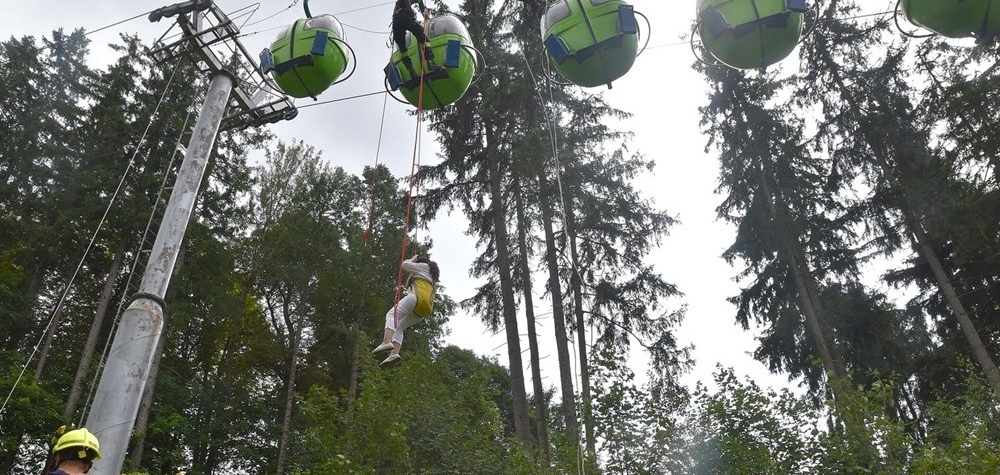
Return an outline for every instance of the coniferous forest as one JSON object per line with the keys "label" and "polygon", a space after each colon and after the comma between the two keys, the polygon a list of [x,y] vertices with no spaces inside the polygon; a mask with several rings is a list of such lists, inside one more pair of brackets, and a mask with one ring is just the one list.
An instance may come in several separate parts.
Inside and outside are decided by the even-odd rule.
{"label": "coniferous forest", "polygon": [[[543,52],[537,38],[544,0],[465,0],[456,9],[490,68],[455,105],[428,112],[424,120],[441,147],[440,160],[419,168],[421,187],[415,224],[462,212],[479,253],[468,273],[484,282],[471,297],[438,292],[435,316],[406,333],[406,364],[387,372],[370,355],[396,294],[398,262],[372,256],[398,256],[405,232],[409,180],[378,164],[355,176],[338,167],[313,145],[257,127],[220,132],[166,297],[165,325],[125,462],[125,473],[157,475],[292,474],[996,474],[1000,469],[1000,110],[999,46],[900,35],[891,15],[860,17],[860,0],[821,1],[794,58],[798,69],[739,70],[691,61],[709,89],[700,109],[703,146],[718,163],[718,217],[736,231],[723,256],[740,291],[730,297],[729,323],[761,331],[752,356],[803,390],[770,389],[720,366],[710,381],[690,387],[680,381],[694,362],[675,334],[686,314],[684,282],[668,282],[650,263],[649,256],[681,222],[636,184],[658,161],[630,147],[629,112],[572,87],[552,87],[523,65]],[[89,67],[90,43],[82,30],[57,30],[43,37],[9,37],[0,42],[0,392],[0,470],[12,474],[40,473],[55,428],[85,421],[111,337],[138,283],[207,83],[191,64],[158,65],[138,36],[121,35],[108,68]],[[506,339],[507,358],[499,361],[444,342],[450,316],[469,314]],[[543,380],[539,367],[539,342],[555,343],[559,374]],[[411,239],[407,254],[440,255],[430,239]],[[643,351],[649,362],[640,375],[630,361],[632,351]],[[871,263],[890,263],[875,275]],[[542,312],[552,325],[535,325]]]}

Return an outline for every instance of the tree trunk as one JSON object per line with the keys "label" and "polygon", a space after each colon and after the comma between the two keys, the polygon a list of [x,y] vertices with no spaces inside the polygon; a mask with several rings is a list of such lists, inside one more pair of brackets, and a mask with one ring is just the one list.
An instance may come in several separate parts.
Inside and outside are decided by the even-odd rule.
{"label": "tree trunk", "polygon": [[983,370],[991,386],[996,394],[1000,394],[1000,371],[985,346],[976,328],[957,293],[947,273],[930,243],[930,239],[919,224],[908,210],[903,210],[908,221],[913,220],[910,231],[918,244],[922,254],[929,265],[949,306],[954,314],[970,346],[977,361]]}
{"label": "tree trunk", "polygon": [[522,281],[529,346],[536,418],[537,440],[543,468],[548,469],[550,465],[549,458],[549,440],[546,411],[546,406],[540,368],[539,350],[533,302],[533,290],[527,240],[527,229],[529,225],[525,217],[524,206],[520,186],[516,185],[514,196],[516,207],[519,249],[521,262],[520,271],[522,275]]}
{"label": "tree trunk", "polygon": [[[35,381],[39,382],[44,369],[58,323],[61,318],[62,306],[53,310],[55,312],[50,320],[46,322],[44,342],[40,351],[36,368],[34,375]],[[33,277],[29,285],[28,294],[26,299],[29,305],[25,307],[25,316],[30,316],[37,305],[37,298],[42,284],[46,266],[41,263],[36,267],[36,273]]]}
{"label": "tree trunk", "polygon": [[52,317],[47,323],[44,342],[39,353],[37,365],[34,374],[34,378],[35,382],[40,382],[42,373],[47,362],[47,359],[56,330],[61,319],[63,305],[59,304]]}
{"label": "tree trunk", "polygon": [[89,373],[91,360],[106,317],[107,312],[125,255],[125,242],[120,240],[115,254],[99,300],[98,304],[80,359],[68,397],[66,407],[64,411],[64,421],[72,421],[82,392],[84,380]]}
{"label": "tree trunk", "polygon": [[[575,225],[575,218],[570,209],[566,211],[567,222],[567,232],[570,245],[571,259],[573,266],[573,272],[571,278],[571,284],[574,300],[574,310],[576,322],[581,382],[581,391],[583,407],[583,418],[588,456],[588,460],[592,460],[596,453],[596,439],[593,425],[588,356],[586,333],[586,325],[583,307],[583,297],[582,280],[579,270],[579,263],[576,244]],[[572,209],[572,204],[568,205]]]}
{"label": "tree trunk", "polygon": [[1000,371],[985,346],[976,328],[953,286],[950,278],[941,263],[919,219],[913,211],[907,196],[907,192],[898,181],[890,164],[891,160],[886,156],[885,143],[872,134],[873,127],[866,127],[867,118],[840,74],[839,70],[832,69],[833,77],[841,95],[861,124],[861,132],[868,146],[876,158],[889,187],[897,191],[901,197],[899,206],[912,239],[917,243],[922,256],[928,263],[944,297],[962,330],[978,363],[981,367],[994,392],[1000,395]]}
{"label": "tree trunk", "polygon": [[[825,322],[826,318],[819,300],[818,288],[807,263],[805,253],[796,237],[787,235],[785,223],[784,213],[779,211],[775,196],[771,191],[766,173],[762,170],[758,175],[759,183],[767,201],[770,216],[778,233],[778,239],[784,249],[788,265],[792,272],[800,302],[799,304],[806,322],[806,327],[813,339],[828,378],[841,381],[846,380],[847,373]],[[833,388],[839,387],[833,384]]]}
{"label": "tree trunk", "polygon": [[[371,270],[370,244],[368,240],[372,237],[368,235],[365,241],[364,254],[362,258],[364,259],[364,264],[361,276],[361,287],[354,325],[354,337],[353,346],[351,354],[351,365],[347,392],[346,396],[347,402],[353,401],[357,396],[357,389],[359,381],[360,367],[360,363],[364,324],[366,317],[366,310],[369,276]],[[348,403],[349,410],[352,406]]]}
{"label": "tree trunk", "polygon": [[[348,401],[352,401],[357,395],[357,389],[359,380],[360,368],[361,344],[363,337],[362,329],[364,324],[365,317],[364,310],[366,297],[363,295],[360,300],[354,325],[355,327],[352,351],[351,352],[351,366],[346,397]],[[363,289],[362,294],[367,292]]]}
{"label": "tree trunk", "polygon": [[289,364],[289,371],[286,383],[287,386],[283,420],[279,448],[277,467],[276,471],[277,475],[285,475],[287,453],[291,427],[295,396],[295,387],[298,355],[302,334],[302,328],[303,324],[300,322],[292,337],[291,346],[291,356]]}
{"label": "tree trunk", "polygon": [[795,256],[795,250],[786,247],[786,253],[792,272],[807,328],[813,339],[823,364],[825,372],[828,378],[839,381],[845,381],[847,376],[845,368],[839,358],[834,356],[836,352],[835,348],[823,322],[824,318],[811,297],[808,287],[807,280],[811,279],[808,268],[801,263],[799,258]]}
{"label": "tree trunk", "polygon": [[540,199],[539,199],[542,216],[542,223],[545,237],[546,259],[548,270],[548,285],[553,307],[553,322],[560,372],[563,418],[569,440],[578,448],[579,430],[575,401],[575,394],[566,325],[562,288],[559,273],[558,255],[553,226],[553,215],[550,198],[545,180],[544,173],[539,172]]}
{"label": "tree trunk", "polygon": [[513,414],[516,436],[529,448],[532,440],[528,424],[526,394],[513,286],[507,229],[507,223],[501,182],[503,174],[492,124],[487,123],[485,127],[486,131],[490,189],[493,215],[494,234],[501,293],[502,309],[507,340],[513,402]]}
{"label": "tree trunk", "polygon": [[20,314],[20,321],[25,323],[24,330],[15,335],[11,335],[11,338],[7,342],[7,350],[13,352],[23,351],[27,336],[25,332],[33,333],[34,317],[34,313],[38,304],[38,297],[47,268],[47,263],[40,262],[34,267],[31,279],[25,292],[25,304]]}
{"label": "tree trunk", "polygon": [[[798,236],[790,236],[786,225],[789,220],[783,203],[779,203],[771,189],[769,177],[773,175],[766,164],[761,164],[757,172],[758,184],[767,204],[769,216],[772,221],[787,264],[792,273],[799,299],[799,306],[804,318],[807,331],[811,335],[824,368],[825,375],[832,380],[846,382],[847,372],[828,326],[819,293],[818,285],[809,266],[807,257]],[[742,116],[737,115],[736,119],[740,127],[745,130],[753,130]],[[835,393],[840,391],[841,384],[833,384],[829,386]]]}

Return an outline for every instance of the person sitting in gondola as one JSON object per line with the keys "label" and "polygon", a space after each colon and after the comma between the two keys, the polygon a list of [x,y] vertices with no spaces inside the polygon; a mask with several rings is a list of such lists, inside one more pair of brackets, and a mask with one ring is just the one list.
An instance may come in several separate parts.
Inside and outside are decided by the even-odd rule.
{"label": "person sitting in gondola", "polygon": [[430,69],[436,68],[432,61],[434,57],[433,52],[428,43],[428,39],[421,24],[416,20],[416,15],[411,6],[416,3],[425,18],[429,15],[429,9],[424,5],[423,0],[396,0],[392,20],[392,37],[402,56],[402,61],[413,79],[419,76],[408,54],[406,42],[406,32],[409,31],[424,49],[424,56]]}
{"label": "person sitting in gondola", "polygon": [[396,366],[401,362],[400,351],[403,339],[403,330],[425,319],[432,313],[435,290],[439,277],[439,268],[436,262],[414,255],[413,257],[402,262],[401,266],[406,278],[407,295],[400,299],[396,305],[387,311],[383,342],[373,350],[371,354],[377,354],[384,351],[391,351],[386,359],[380,363],[380,367],[385,368]]}

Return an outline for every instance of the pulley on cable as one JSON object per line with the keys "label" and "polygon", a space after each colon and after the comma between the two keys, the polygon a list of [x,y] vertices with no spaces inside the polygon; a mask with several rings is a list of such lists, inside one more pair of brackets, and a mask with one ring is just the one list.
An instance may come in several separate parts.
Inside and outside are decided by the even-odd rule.
{"label": "pulley on cable", "polygon": [[902,11],[910,22],[940,35],[951,38],[975,37],[982,42],[993,38],[1000,34],[1000,1],[993,5],[993,0],[900,0],[897,4],[897,15],[901,4]]}
{"label": "pulley on cable", "polygon": [[390,91],[399,90],[407,102],[419,108],[421,85],[423,89],[422,109],[430,110],[453,104],[464,96],[480,68],[481,55],[473,46],[469,32],[462,21],[454,14],[443,14],[432,18],[429,22],[427,36],[430,50],[438,62],[431,67],[424,66],[414,69],[415,75],[404,65],[404,58],[423,58],[421,47],[410,32],[406,33],[406,55],[394,43],[390,63],[384,68],[386,88]]}
{"label": "pulley on cable", "polygon": [[[352,75],[356,66],[356,60],[353,49],[347,44],[343,26],[334,16],[327,14],[312,16],[308,7],[308,0],[304,0],[306,18],[298,20],[280,33],[269,48],[262,51],[260,55],[262,72],[271,74],[279,88],[287,95],[298,98],[311,97],[315,99],[320,94],[334,84],[344,81]],[[352,66],[351,72],[342,78],[349,64]]]}
{"label": "pulley on cable", "polygon": [[737,69],[750,69],[763,68],[783,60],[794,50],[803,34],[804,13],[808,11],[805,0],[697,0],[697,29],[702,43],[715,59],[724,64]]}
{"label": "pulley on cable", "polygon": [[621,0],[559,0],[550,4],[541,20],[541,33],[549,62],[560,74],[571,82],[582,87],[611,86],[612,82],[622,77],[630,70],[639,54],[639,29],[636,15],[643,16],[634,10],[633,6]]}

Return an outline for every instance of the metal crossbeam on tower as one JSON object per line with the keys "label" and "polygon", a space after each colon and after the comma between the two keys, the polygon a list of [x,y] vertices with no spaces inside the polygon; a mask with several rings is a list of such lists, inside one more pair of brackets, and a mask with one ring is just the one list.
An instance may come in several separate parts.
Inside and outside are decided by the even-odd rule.
{"label": "metal crossbeam on tower", "polygon": [[150,14],[150,21],[158,21],[162,18],[176,17],[176,26],[183,30],[180,38],[168,43],[160,39],[149,54],[160,64],[173,62],[185,58],[191,61],[204,73],[210,76],[223,71],[233,77],[235,83],[227,113],[223,120],[222,129],[254,127],[295,118],[298,113],[290,98],[281,92],[271,78],[260,72],[254,56],[249,53],[238,39],[240,32],[239,28],[219,7],[209,0],[194,0],[158,9]]}

